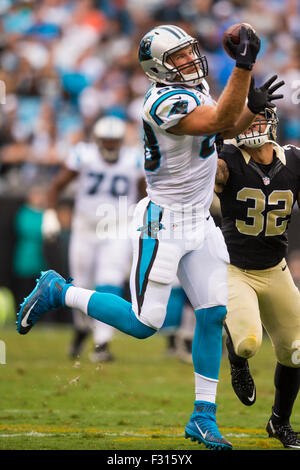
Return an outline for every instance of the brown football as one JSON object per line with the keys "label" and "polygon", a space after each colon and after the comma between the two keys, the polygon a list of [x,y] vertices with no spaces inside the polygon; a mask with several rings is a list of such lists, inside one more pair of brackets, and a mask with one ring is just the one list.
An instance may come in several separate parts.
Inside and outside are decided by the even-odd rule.
{"label": "brown football", "polygon": [[226,45],[226,40],[228,36],[234,44],[239,44],[240,40],[240,30],[242,26],[245,26],[248,30],[250,27],[253,31],[254,29],[250,24],[246,23],[239,23],[241,24],[236,24],[232,25],[228,28],[227,28],[223,34],[222,43],[223,47],[226,52],[230,57],[234,58]]}

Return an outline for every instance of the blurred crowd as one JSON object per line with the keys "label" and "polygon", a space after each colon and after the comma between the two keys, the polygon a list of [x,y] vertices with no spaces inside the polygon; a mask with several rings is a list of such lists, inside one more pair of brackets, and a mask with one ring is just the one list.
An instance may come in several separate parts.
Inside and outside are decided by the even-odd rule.
{"label": "blurred crowd", "polygon": [[280,102],[279,115],[281,119],[279,137],[280,143],[297,143],[300,130],[299,116],[300,84],[300,3],[296,0],[219,0],[35,0],[0,0],[0,80],[5,84],[6,98],[4,103],[2,85],[0,92],[0,194],[8,191],[12,194],[24,192],[34,184],[44,185],[64,159],[71,145],[80,139],[86,138],[93,123],[104,114],[114,114],[122,117],[130,123],[128,138],[129,144],[142,144],[140,124],[140,111],[144,94],[150,84],[140,68],[137,58],[137,51],[141,36],[155,25],[166,23],[177,24],[199,39],[203,53],[207,56],[209,65],[209,82],[213,96],[217,98],[225,85],[234,63],[226,54],[221,45],[223,32],[231,23],[248,22],[255,28],[262,40],[262,48],[254,71],[257,85],[276,72],[286,83],[284,88],[285,98]]}
{"label": "blurred crowd", "polygon": [[122,118],[129,124],[125,144],[143,147],[141,123],[141,108],[149,82],[136,59],[139,43],[144,34],[157,24],[177,24],[199,40],[203,54],[207,56],[209,67],[208,79],[212,96],[217,99],[225,85],[235,63],[222,49],[222,36],[227,27],[235,23],[246,22],[254,27],[263,42],[254,73],[257,86],[275,73],[286,82],[283,91],[285,95],[278,108],[280,122],[278,139],[280,144],[294,143],[299,147],[300,123],[299,115],[300,87],[300,0],[27,0],[0,0],[0,177],[1,217],[0,284],[13,288],[17,304],[34,282],[35,277],[48,265],[66,274],[68,269],[67,250],[72,216],[72,199],[75,189],[72,184],[66,197],[71,203],[59,207],[58,214],[63,229],[59,244],[45,250],[41,230],[41,223],[45,206],[45,190],[65,159],[70,147],[82,139],[88,139],[92,127],[98,118],[111,113]]}

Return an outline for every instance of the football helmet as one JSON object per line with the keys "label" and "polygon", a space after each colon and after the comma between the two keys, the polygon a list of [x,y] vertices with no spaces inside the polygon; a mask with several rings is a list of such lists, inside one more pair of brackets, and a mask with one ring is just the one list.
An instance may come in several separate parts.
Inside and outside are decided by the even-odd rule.
{"label": "football helmet", "polygon": [[[208,75],[208,66],[206,57],[201,55],[198,41],[176,25],[161,25],[149,31],[141,40],[138,53],[139,61],[145,73],[151,81],[172,85],[176,84],[194,87],[200,84],[204,77]],[[188,46],[192,47],[193,54],[195,59],[177,67],[170,56],[175,52]],[[194,72],[188,72],[193,65]]]}
{"label": "football helmet", "polygon": [[120,148],[124,139],[126,130],[126,124],[124,120],[120,118],[113,116],[106,116],[101,118],[94,124],[93,131],[93,137],[95,141],[98,146],[102,156],[105,160],[112,163],[118,160]]}
{"label": "football helmet", "polygon": [[276,111],[276,108],[266,108],[263,112],[258,114],[256,118],[249,128],[244,133],[240,134],[236,137],[236,141],[238,146],[245,145],[246,147],[257,148],[263,145],[268,142],[276,143],[277,133],[277,129],[278,119]]}

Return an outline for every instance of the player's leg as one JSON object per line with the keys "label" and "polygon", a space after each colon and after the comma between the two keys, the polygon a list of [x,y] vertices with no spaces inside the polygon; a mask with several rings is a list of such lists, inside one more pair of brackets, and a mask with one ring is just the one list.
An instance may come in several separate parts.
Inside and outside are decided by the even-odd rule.
{"label": "player's leg", "polygon": [[293,281],[285,260],[283,260],[280,264],[270,270],[270,286],[261,299],[261,314],[263,323],[270,337],[274,347],[277,361],[274,377],[275,393],[274,402],[272,408],[272,414],[267,425],[267,431],[270,437],[274,437],[280,440],[285,447],[300,449],[300,436],[291,428],[290,421],[294,404],[297,397],[300,385],[300,294]]}
{"label": "player's leg", "polygon": [[[79,285],[85,288],[91,288],[93,284],[94,256],[94,243],[89,242],[90,235],[78,228],[79,229],[74,228],[72,232],[69,247],[69,267],[71,276],[76,279]],[[81,353],[85,342],[92,330],[93,322],[90,318],[85,315],[78,309],[72,309],[72,313],[74,329],[73,337],[69,349],[69,353],[72,359],[78,357]]]}
{"label": "player's leg", "polygon": [[[18,330],[20,334],[26,334],[41,316],[53,309],[61,305],[79,309],[91,317],[108,324],[131,336],[142,339],[153,335],[163,324],[171,288],[175,278],[180,254],[175,244],[170,243],[160,244],[156,236],[158,231],[151,232],[152,227],[160,227],[155,218],[162,215],[162,209],[147,199],[140,202],[136,211],[135,224],[140,236],[133,239],[133,262],[131,274],[131,292],[133,304],[113,294],[101,293],[71,285],[69,281],[65,281],[59,274],[52,270],[43,273],[35,288],[23,303],[18,315]],[[146,230],[140,230],[144,225],[146,220]]]}
{"label": "player's leg", "polygon": [[177,356],[183,361],[187,363],[192,363],[192,346],[194,335],[196,319],[194,310],[190,303],[191,302],[186,302],[184,306],[181,323],[179,328],[177,331],[175,340],[176,352]]}
{"label": "player's leg", "polygon": [[181,323],[182,319],[183,311],[186,300],[186,296],[184,291],[181,287],[177,277],[173,285],[169,299],[167,307],[167,312],[165,320],[161,329],[160,333],[166,337],[167,344],[166,355],[169,356],[174,356],[177,354],[176,343],[176,335]]}
{"label": "player's leg", "polygon": [[[95,290],[98,292],[110,293],[122,297],[126,278],[130,266],[131,254],[132,249],[130,240],[118,239],[108,239],[102,241],[95,255],[96,259],[95,274]],[[113,327],[97,320],[93,320],[93,336],[95,348],[90,358],[93,362],[106,361],[112,361],[114,357],[110,350],[110,343],[115,332]]]}
{"label": "player's leg", "polygon": [[[132,307],[132,304],[118,296],[110,293],[102,293],[72,285],[69,280],[65,281],[59,274],[52,270],[42,274],[35,288],[24,301],[18,314],[17,328],[20,334],[27,334],[39,318],[50,310],[54,309],[62,305],[78,309],[87,315],[120,330],[120,331],[140,339],[146,338],[152,335],[156,332],[155,328],[147,325],[140,318],[140,311],[136,314]],[[136,272],[140,273],[142,268],[143,281],[141,284],[142,289],[147,284],[148,276],[150,270],[157,251],[156,245],[150,237],[140,243],[139,238],[135,237],[133,240],[134,250],[134,256],[132,268],[132,276],[134,277]],[[142,227],[145,213],[147,218],[147,208],[148,200],[143,201],[138,205],[134,219],[135,227]],[[143,249],[143,253],[139,252],[140,244]],[[145,292],[142,290],[141,295]]]}
{"label": "player's leg", "polygon": [[178,277],[195,311],[196,319],[195,330],[192,348],[192,355],[195,374],[195,393],[196,397],[194,410],[186,427],[186,436],[204,443],[207,447],[231,449],[232,445],[220,434],[216,422],[216,410],[217,406],[215,402],[222,352],[222,338],[223,322],[226,314],[227,292],[227,271],[228,253],[220,230],[215,227],[214,223],[210,220],[205,239],[201,247],[185,255],[179,262]]}
{"label": "player's leg", "polygon": [[257,292],[259,285],[256,285],[256,279],[255,275],[244,271],[229,264],[228,269],[228,284],[229,294],[225,327],[227,333],[226,344],[228,352],[228,357],[230,365],[232,386],[240,401],[247,406],[254,405],[256,398],[256,387],[249,368],[248,359],[254,356],[261,344],[263,331],[262,330]]}

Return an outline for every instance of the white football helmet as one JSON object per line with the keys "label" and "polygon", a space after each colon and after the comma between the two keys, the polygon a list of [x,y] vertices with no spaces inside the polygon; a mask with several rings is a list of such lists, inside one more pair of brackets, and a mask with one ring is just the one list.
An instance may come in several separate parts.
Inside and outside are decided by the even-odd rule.
{"label": "white football helmet", "polygon": [[102,157],[107,161],[112,163],[117,161],[118,159],[120,148],[124,139],[126,130],[126,124],[124,120],[120,118],[113,116],[107,116],[99,119],[95,124],[93,128],[93,137],[99,147]]}
{"label": "white football helmet", "polygon": [[277,130],[278,118],[276,112],[276,108],[267,108],[261,113],[259,113],[254,121],[247,131],[247,132],[240,134],[236,137],[236,141],[238,146],[245,145],[246,147],[257,148],[263,145],[268,142],[276,143],[277,134]]}
{"label": "white football helmet", "polygon": [[[198,41],[189,35],[183,30],[177,26],[171,25],[161,25],[148,32],[142,39],[140,43],[138,57],[139,55],[139,61],[145,73],[152,81],[170,85],[179,84],[193,87],[199,85],[204,77],[208,75],[208,66],[206,57],[201,55]],[[171,65],[167,60],[171,54],[188,46],[192,46],[195,59],[183,65],[176,67],[175,64]],[[195,71],[192,73],[185,73],[186,69],[190,69],[193,64]]]}

